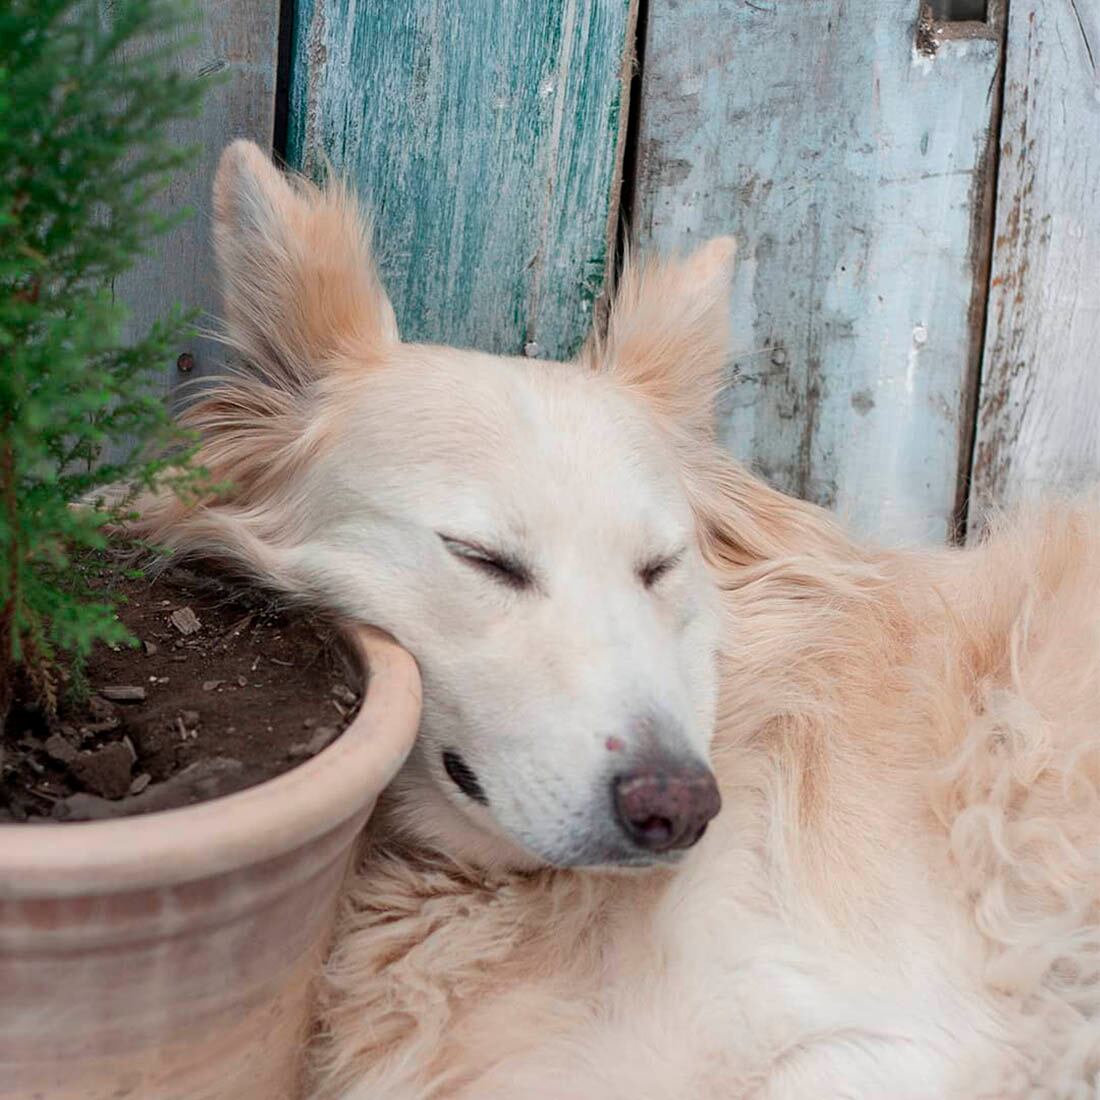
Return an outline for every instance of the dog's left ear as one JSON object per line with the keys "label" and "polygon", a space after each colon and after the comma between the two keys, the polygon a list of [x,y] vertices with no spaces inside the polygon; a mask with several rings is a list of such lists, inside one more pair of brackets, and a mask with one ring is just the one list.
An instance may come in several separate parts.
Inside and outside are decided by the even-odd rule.
{"label": "dog's left ear", "polygon": [[604,339],[594,338],[582,353],[593,368],[608,374],[644,399],[664,422],[699,436],[713,434],[713,408],[730,352],[729,295],[737,243],[731,236],[712,239],[683,259],[650,258],[640,261],[628,256],[616,290]]}

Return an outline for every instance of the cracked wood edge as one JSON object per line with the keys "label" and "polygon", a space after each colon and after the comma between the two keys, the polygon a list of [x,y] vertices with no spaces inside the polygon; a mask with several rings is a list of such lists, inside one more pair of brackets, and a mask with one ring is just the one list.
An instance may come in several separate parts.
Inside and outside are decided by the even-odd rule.
{"label": "cracked wood edge", "polygon": [[1076,491],[1100,479],[1100,79],[1095,62],[1100,54],[1100,8],[1072,0],[1011,0],[992,274],[971,497],[972,527],[980,529],[987,509],[1010,506],[1052,489]]}
{"label": "cracked wood edge", "polygon": [[[193,147],[196,154],[185,170],[178,172],[166,192],[157,199],[159,207],[173,212],[188,207],[191,217],[151,243],[147,253],[133,268],[115,281],[114,292],[131,311],[125,334],[132,339],[145,335],[154,321],[164,317],[175,304],[201,311],[197,326],[210,330],[221,312],[210,233],[211,223],[210,190],[218,160],[225,145],[237,137],[249,138],[270,151],[272,141],[278,46],[278,4],[257,4],[247,0],[219,0],[198,5],[197,45],[175,52],[182,70],[201,75],[218,75],[219,82],[207,94],[199,118],[173,123],[170,134],[176,145]],[[164,368],[164,391],[221,367],[224,352],[218,342],[200,333],[175,350]],[[179,354],[191,354],[193,369],[181,374],[176,364]]]}

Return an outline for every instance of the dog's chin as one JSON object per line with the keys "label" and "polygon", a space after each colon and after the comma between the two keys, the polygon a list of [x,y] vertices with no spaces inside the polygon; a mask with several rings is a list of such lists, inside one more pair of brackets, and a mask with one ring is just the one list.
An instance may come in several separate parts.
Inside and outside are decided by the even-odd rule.
{"label": "dog's chin", "polygon": [[682,851],[661,853],[645,852],[627,845],[607,841],[597,837],[578,836],[568,847],[544,846],[534,837],[514,838],[500,827],[485,829],[475,826],[477,837],[465,833],[462,844],[447,846],[450,854],[464,861],[491,868],[528,872],[546,869],[565,870],[580,872],[637,874],[659,868],[672,868],[679,864],[686,853]]}
{"label": "dog's chin", "polygon": [[577,848],[561,852],[545,851],[538,855],[542,865],[554,868],[580,871],[638,873],[658,868],[671,868],[679,864],[685,855],[683,851],[661,853],[645,852],[629,846],[590,840],[582,837]]}
{"label": "dog's chin", "polygon": [[578,871],[635,873],[661,867],[668,868],[677,865],[685,855],[685,851],[651,852],[641,850],[620,837],[617,827],[609,822],[605,830],[595,826],[576,835],[545,840],[532,830],[516,835],[489,813],[483,813],[484,822],[463,815],[465,827],[462,831],[466,859],[472,856],[480,864],[517,871],[552,869]]}

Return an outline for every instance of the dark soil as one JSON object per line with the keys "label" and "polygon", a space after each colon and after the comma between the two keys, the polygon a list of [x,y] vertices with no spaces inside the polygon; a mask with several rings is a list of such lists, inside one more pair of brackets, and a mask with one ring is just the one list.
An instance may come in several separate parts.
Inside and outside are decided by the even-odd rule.
{"label": "dark soil", "polygon": [[196,572],[175,567],[157,577],[114,581],[111,589],[125,598],[118,615],[140,642],[138,649],[98,646],[85,667],[87,690],[81,703],[62,703],[55,718],[26,700],[9,712],[0,744],[0,821],[73,821],[122,816],[182,806],[246,788],[286,771],[320,751],[342,731],[359,705],[355,668],[332,628],[300,611],[287,611],[262,593],[236,586],[214,572]]}

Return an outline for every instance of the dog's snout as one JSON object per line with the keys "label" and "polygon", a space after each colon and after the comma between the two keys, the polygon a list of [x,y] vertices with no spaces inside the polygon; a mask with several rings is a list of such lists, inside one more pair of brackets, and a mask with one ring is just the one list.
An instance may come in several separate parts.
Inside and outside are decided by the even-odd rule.
{"label": "dog's snout", "polygon": [[613,798],[619,823],[635,845],[649,851],[662,852],[691,847],[701,838],[709,822],[721,809],[721,798],[714,775],[701,764],[645,767],[613,779]]}

